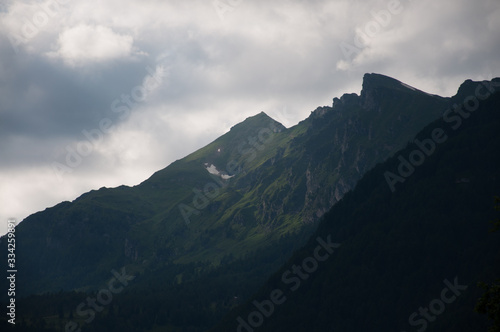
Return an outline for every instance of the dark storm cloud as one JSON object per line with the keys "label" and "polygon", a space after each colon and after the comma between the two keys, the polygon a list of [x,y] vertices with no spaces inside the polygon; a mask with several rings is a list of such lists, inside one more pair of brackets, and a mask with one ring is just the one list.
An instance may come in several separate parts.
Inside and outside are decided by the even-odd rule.
{"label": "dark storm cloud", "polygon": [[113,114],[110,107],[113,100],[142,81],[145,71],[143,64],[135,63],[118,63],[113,66],[99,68],[95,68],[96,72],[87,74],[60,67],[47,59],[20,54],[10,58],[1,58],[5,73],[0,78],[0,87],[2,96],[0,116],[1,120],[0,138],[12,135],[24,135],[42,140],[57,137],[65,137],[78,135],[83,128],[95,126],[96,122],[106,116],[111,117],[118,122],[118,114]]}

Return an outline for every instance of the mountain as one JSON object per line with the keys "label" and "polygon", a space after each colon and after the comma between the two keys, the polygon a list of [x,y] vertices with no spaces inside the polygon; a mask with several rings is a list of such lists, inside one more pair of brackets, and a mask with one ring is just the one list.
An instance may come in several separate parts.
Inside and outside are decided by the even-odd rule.
{"label": "mountain", "polygon": [[[492,281],[500,276],[500,233],[487,232],[493,227],[489,222],[500,218],[494,207],[494,196],[500,196],[500,91],[500,79],[496,79],[489,85],[479,82],[466,81],[453,99],[463,101],[420,132],[413,141],[391,158],[371,170],[359,181],[354,190],[346,194],[321,220],[317,230],[303,247],[294,254],[267,282],[259,291],[243,305],[233,310],[213,331],[376,331],[487,331],[486,318],[474,312],[474,307],[483,291],[476,285],[480,281]],[[495,94],[488,93],[486,86],[498,88]],[[395,184],[390,174],[401,177]]]}
{"label": "mountain", "polygon": [[[361,95],[347,94],[333,100],[332,106],[317,107],[308,118],[291,128],[286,128],[263,113],[247,119],[207,146],[155,173],[148,179],[135,187],[102,188],[85,194],[72,202],[64,202],[28,217],[15,230],[24,243],[16,251],[19,268],[23,273],[18,275],[19,298],[34,294],[47,294],[20,300],[31,318],[61,310],[63,318],[74,312],[79,300],[99,290],[121,270],[136,278],[112,305],[130,309],[128,316],[135,317],[139,327],[146,317],[159,326],[171,326],[172,330],[188,326],[193,332],[207,329],[220,317],[253,293],[265,279],[287,259],[292,251],[302,245],[315,228],[318,220],[353,187],[363,174],[401,149],[427,124],[440,117],[457,97],[445,98],[423,92],[394,79],[378,74],[365,74]],[[30,309],[30,303],[43,303],[44,313]],[[95,319],[94,326],[104,317],[111,323],[107,309],[104,315]],[[142,303],[141,315],[135,315],[139,309],[131,303]],[[51,292],[65,291],[54,297]],[[178,299],[175,304],[164,299]],[[6,247],[4,237],[0,246]],[[60,310],[59,303],[67,303]],[[147,292],[149,300],[142,298]]]}

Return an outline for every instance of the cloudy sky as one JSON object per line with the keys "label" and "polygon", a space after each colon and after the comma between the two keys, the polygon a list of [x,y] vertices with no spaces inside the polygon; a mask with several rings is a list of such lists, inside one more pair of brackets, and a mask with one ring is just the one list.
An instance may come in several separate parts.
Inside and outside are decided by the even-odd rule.
{"label": "cloudy sky", "polygon": [[363,73],[370,72],[386,74],[428,92],[450,97],[465,79],[482,80],[500,76],[500,2],[496,0],[385,1],[327,0],[218,0],[214,1],[140,0],[0,0],[0,234],[5,232],[7,218],[23,219],[30,214],[65,200],[72,200],[90,189],[139,184],[157,170],[207,144],[246,118],[263,111],[288,127],[307,117],[317,106],[330,105],[333,97],[360,91]]}

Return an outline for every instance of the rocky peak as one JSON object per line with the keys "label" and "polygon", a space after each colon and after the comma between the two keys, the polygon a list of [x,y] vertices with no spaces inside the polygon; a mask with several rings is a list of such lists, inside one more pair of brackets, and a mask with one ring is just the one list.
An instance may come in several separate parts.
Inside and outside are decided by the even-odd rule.
{"label": "rocky peak", "polygon": [[365,109],[370,110],[374,110],[378,108],[377,106],[382,98],[386,97],[390,94],[392,94],[394,90],[398,90],[402,88],[403,84],[399,81],[390,77],[379,74],[374,73],[370,74],[366,73],[363,78],[362,90],[360,95],[361,99],[361,103]]}
{"label": "rocky peak", "polygon": [[451,97],[453,103],[461,103],[468,98],[471,98],[480,94],[484,94],[491,93],[500,89],[500,78],[495,78],[490,81],[474,81],[470,79],[465,80],[460,86],[455,96]]}
{"label": "rocky peak", "polygon": [[359,104],[360,100],[358,95],[354,93],[350,93],[352,94],[345,94],[339,98],[335,97],[333,100],[333,104],[332,107],[334,110],[339,108],[342,107],[346,107],[353,106]]}
{"label": "rocky peak", "polygon": [[262,128],[266,128],[271,126],[275,132],[280,132],[286,129],[282,124],[268,116],[265,112],[262,111],[258,114],[247,118],[242,122],[232,127],[230,131],[232,132],[254,130]]}

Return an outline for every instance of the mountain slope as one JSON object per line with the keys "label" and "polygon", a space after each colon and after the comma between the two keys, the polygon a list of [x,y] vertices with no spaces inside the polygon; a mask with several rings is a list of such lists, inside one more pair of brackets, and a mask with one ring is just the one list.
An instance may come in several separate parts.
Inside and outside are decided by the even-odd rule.
{"label": "mountain slope", "polygon": [[[314,223],[351,188],[365,172],[403,147],[424,126],[441,115],[452,99],[427,94],[383,75],[368,74],[364,77],[361,95],[347,94],[334,100],[332,106],[319,107],[305,120],[288,130],[262,112],[235,126],[227,133],[205,147],[157,172],[144,182],[134,187],[102,188],[83,195],[73,202],[65,202],[29,217],[17,227],[16,232],[24,240],[17,252],[19,263],[19,296],[64,290],[84,291],[83,299],[99,289],[111,276],[110,271],[125,268],[128,274],[136,276],[116,305],[130,310],[126,317],[134,317],[134,322],[144,321],[146,313],[166,318],[156,324],[202,331],[247,297],[304,241],[314,228]],[[45,310],[52,310],[59,299],[48,294],[41,297]],[[158,306],[152,305],[180,295],[183,301]],[[181,320],[172,315],[172,309],[185,317],[196,315],[199,319]],[[144,292],[152,293],[149,301],[141,298]],[[72,293],[62,293],[61,298],[73,298]],[[63,309],[68,316],[75,306]],[[131,302],[139,299],[140,306],[132,306]],[[28,313],[38,317],[40,311]]]}
{"label": "mountain slope", "polygon": [[[476,91],[486,92],[479,82],[466,81],[454,99],[465,103],[462,107],[446,113],[443,118],[431,124],[418,134],[415,141],[387,161],[368,172],[350,192],[326,214],[306,245],[295,253],[246,304],[237,308],[212,331],[364,331],[487,331],[486,319],[473,312],[474,306],[482,291],[476,286],[478,281],[490,281],[500,276],[500,234],[487,232],[492,226],[487,222],[498,218],[493,209],[493,197],[500,195],[500,111],[500,92],[483,99]],[[394,193],[387,178],[388,171],[405,179],[394,185]],[[326,258],[321,241],[337,243]],[[413,164],[405,163],[417,155],[424,155],[424,161]],[[402,170],[412,174],[403,177]],[[496,79],[495,86],[500,86],[500,79]],[[462,118],[459,127],[456,115]],[[478,107],[474,101],[483,100]]]}
{"label": "mountain slope", "polygon": [[[18,231],[23,237],[24,245],[17,254],[28,273],[25,280],[27,293],[53,290],[92,287],[108,273],[110,268],[125,265],[137,272],[167,264],[209,261],[216,264],[227,254],[238,257],[286,234],[299,232],[305,223],[314,222],[351,188],[364,172],[399,149],[427,123],[438,117],[448,104],[448,100],[406,87],[398,81],[378,74],[366,74],[361,96],[350,94],[334,100],[333,107],[320,107],[307,119],[289,130],[262,113],[246,120],[209,145],[155,173],[147,180],[135,187],[102,188],[83,195],[71,203],[66,202],[29,217],[18,226]],[[218,176],[208,173],[207,168],[223,172]]]}

